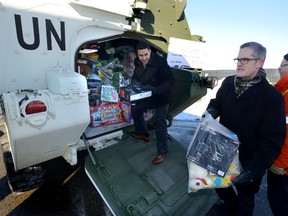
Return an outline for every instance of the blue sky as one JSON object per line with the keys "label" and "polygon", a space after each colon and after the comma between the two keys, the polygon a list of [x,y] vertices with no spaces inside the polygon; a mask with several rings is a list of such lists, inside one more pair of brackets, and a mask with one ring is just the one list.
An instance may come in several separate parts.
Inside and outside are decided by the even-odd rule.
{"label": "blue sky", "polygon": [[240,1],[230,0],[189,0],[185,10],[186,16],[188,20],[191,33],[201,35],[206,42],[207,48],[206,61],[204,69],[233,69],[237,67],[232,60],[237,57],[240,45],[249,41],[255,41],[260,43],[267,48],[267,54],[264,68],[278,68],[283,58],[284,54],[288,53],[288,0],[244,0]]}

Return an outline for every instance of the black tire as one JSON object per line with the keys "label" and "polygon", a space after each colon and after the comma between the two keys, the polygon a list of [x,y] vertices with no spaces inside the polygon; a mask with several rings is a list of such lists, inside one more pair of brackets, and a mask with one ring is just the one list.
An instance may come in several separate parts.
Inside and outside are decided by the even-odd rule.
{"label": "black tire", "polygon": [[21,170],[15,171],[14,164],[12,156],[9,145],[9,141],[7,138],[7,129],[5,126],[4,120],[2,119],[1,118],[0,127],[2,132],[0,140],[1,148],[3,156],[3,160],[5,165],[9,186],[12,192],[19,193],[31,190],[32,189],[38,188],[45,180],[45,172],[42,167],[42,165],[37,165],[25,168]]}
{"label": "black tire", "polygon": [[12,192],[20,193],[22,192],[29,191],[29,190],[37,188],[43,184],[45,180],[45,173],[43,170],[41,165],[37,165],[25,168],[21,170],[15,171],[11,152],[7,149],[7,145],[9,144],[3,144],[2,147],[3,155],[3,159],[6,169],[9,186]]}

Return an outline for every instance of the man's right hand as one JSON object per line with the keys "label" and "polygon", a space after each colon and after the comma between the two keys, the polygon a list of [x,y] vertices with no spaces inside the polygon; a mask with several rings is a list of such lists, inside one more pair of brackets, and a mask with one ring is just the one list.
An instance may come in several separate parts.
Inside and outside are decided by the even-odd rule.
{"label": "man's right hand", "polygon": [[245,186],[252,183],[253,181],[253,176],[250,171],[246,170],[244,170],[244,171],[240,173],[240,175],[236,177],[233,181],[233,184],[236,185],[241,186]]}
{"label": "man's right hand", "polygon": [[156,92],[157,94],[157,87],[155,87],[151,85],[145,85],[141,86],[142,88],[142,89],[149,91],[153,91],[151,92],[155,94]]}

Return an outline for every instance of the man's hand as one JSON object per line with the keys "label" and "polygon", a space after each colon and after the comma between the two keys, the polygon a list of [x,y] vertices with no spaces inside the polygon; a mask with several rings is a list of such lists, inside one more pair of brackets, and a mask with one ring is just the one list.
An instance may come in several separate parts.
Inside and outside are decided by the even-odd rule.
{"label": "man's hand", "polygon": [[269,170],[275,174],[280,175],[284,175],[286,172],[287,171],[283,168],[281,168],[273,164],[272,164],[269,169]]}
{"label": "man's hand", "polygon": [[245,186],[253,182],[253,175],[249,172],[251,171],[245,170],[242,172],[241,173],[241,174],[234,179],[233,184],[236,185],[241,186]]}
{"label": "man's hand", "polygon": [[203,121],[205,119],[213,118],[210,113],[206,110],[206,111],[203,112],[201,117],[201,121]]}
{"label": "man's hand", "polygon": [[157,87],[155,87],[151,85],[145,85],[140,87],[142,87],[142,89],[149,91],[153,91],[151,92],[155,94],[156,92],[157,94]]}

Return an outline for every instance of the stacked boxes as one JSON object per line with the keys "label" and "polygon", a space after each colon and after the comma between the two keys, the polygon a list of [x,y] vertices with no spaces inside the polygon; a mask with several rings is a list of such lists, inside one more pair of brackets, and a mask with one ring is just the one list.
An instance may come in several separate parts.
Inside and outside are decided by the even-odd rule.
{"label": "stacked boxes", "polygon": [[134,60],[136,56],[132,47],[128,46],[124,46],[116,48],[111,47],[107,48],[107,43],[104,49],[97,45],[93,46],[96,49],[84,49],[79,52],[78,67],[78,72],[86,77],[89,91],[89,99],[91,119],[91,126],[96,127],[125,122],[131,123],[132,120],[131,115],[131,101],[133,101],[151,96],[151,92],[142,91],[138,86],[136,88],[129,86],[131,77],[134,70]]}

